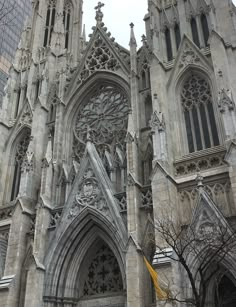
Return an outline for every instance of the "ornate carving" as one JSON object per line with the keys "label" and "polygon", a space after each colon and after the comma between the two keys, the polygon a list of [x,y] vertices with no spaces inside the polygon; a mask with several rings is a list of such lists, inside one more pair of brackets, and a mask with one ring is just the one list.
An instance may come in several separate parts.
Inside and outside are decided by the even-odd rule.
{"label": "ornate carving", "polygon": [[105,154],[107,151],[114,161],[116,150],[118,147],[123,152],[123,156],[126,156],[125,139],[127,129],[129,108],[127,97],[118,89],[109,85],[103,85],[95,91],[93,95],[88,99],[80,110],[76,118],[74,130],[74,155],[79,163],[83,155],[87,139],[88,125],[90,130],[90,140],[95,144],[100,156],[105,158]]}
{"label": "ornate carving", "polygon": [[122,291],[123,287],[122,278],[119,266],[117,261],[113,253],[108,246],[102,245],[100,249],[96,253],[95,257],[92,260],[87,270],[86,278],[84,282],[84,287],[83,291],[84,296],[90,296],[94,295],[107,293],[112,292],[118,292]]}
{"label": "ornate carving", "polygon": [[62,208],[57,209],[59,208],[56,209],[51,212],[50,223],[49,228],[53,228],[57,226],[59,220],[62,214]]}
{"label": "ornate carving", "polygon": [[225,151],[223,151],[217,153],[203,156],[190,159],[180,162],[176,162],[175,165],[175,175],[177,176],[181,176],[190,174],[195,173],[209,169],[217,167],[224,165],[226,165],[226,163],[224,160]]}
{"label": "ornate carving", "polygon": [[28,129],[26,129],[24,134],[20,141],[19,142],[16,147],[15,161],[20,164],[22,164],[24,158],[28,148],[30,141],[30,137],[31,131]]}
{"label": "ornate carving", "polygon": [[99,186],[98,182],[92,170],[88,169],[85,174],[83,178],[83,180],[78,189],[78,193],[75,196],[74,204],[70,210],[68,217],[69,218],[74,218],[80,211],[82,209],[87,206],[93,207],[94,208],[100,211],[105,215],[107,216],[109,211],[106,201]]}
{"label": "ornate carving", "polygon": [[152,196],[152,191],[151,186],[146,186],[148,187],[143,188],[141,192],[142,192],[142,206],[147,207],[151,206],[153,205]]}
{"label": "ornate carving", "polygon": [[32,123],[32,113],[28,104],[27,104],[26,108],[24,110],[20,120],[20,125],[25,125],[23,124],[31,125]]}
{"label": "ornate carving", "polygon": [[78,84],[81,84],[83,82],[96,71],[99,70],[106,70],[115,71],[119,69],[121,65],[117,59],[113,54],[107,44],[100,35],[98,35],[91,50],[89,55],[86,58],[86,60],[82,71],[80,75],[80,77],[77,81]]}
{"label": "ornate carving", "polygon": [[188,65],[193,64],[199,64],[200,59],[199,57],[193,49],[193,48],[186,44],[185,47],[184,51],[181,57],[179,67],[182,68]]}
{"label": "ornate carving", "polygon": [[229,89],[227,90],[223,88],[219,93],[219,101],[218,105],[220,110],[222,113],[226,111],[225,110],[227,107],[230,111],[235,109],[235,103],[234,103],[231,91]]}
{"label": "ornate carving", "polygon": [[9,219],[12,217],[13,211],[15,207],[16,206],[8,206],[6,207],[2,207],[0,210],[0,220]]}
{"label": "ornate carving", "polygon": [[152,129],[153,133],[156,130],[161,131],[165,130],[165,121],[164,116],[162,112],[157,113],[157,111],[154,111],[153,115],[152,116],[150,121],[150,125]]}
{"label": "ornate carving", "polygon": [[33,152],[30,152],[28,150],[23,159],[23,161],[21,165],[21,172],[26,173],[32,172],[34,168],[34,156]]}
{"label": "ornate carving", "polygon": [[[230,204],[232,201],[232,192],[229,179],[225,179],[220,182],[215,183],[207,184],[203,187],[202,187],[208,194],[211,198],[224,213],[225,208],[230,208]],[[197,187],[192,187],[194,188],[184,189],[180,191],[179,192],[179,198],[182,203],[186,203],[186,205],[190,208],[194,208],[197,198],[198,194]]]}
{"label": "ornate carving", "polygon": [[120,193],[115,195],[115,196],[117,200],[121,211],[127,211],[127,199],[125,191],[124,193]]}

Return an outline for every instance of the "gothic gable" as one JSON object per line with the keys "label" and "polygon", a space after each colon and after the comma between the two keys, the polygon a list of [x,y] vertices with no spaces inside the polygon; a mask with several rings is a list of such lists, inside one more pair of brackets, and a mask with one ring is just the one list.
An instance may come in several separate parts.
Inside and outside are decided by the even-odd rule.
{"label": "gothic gable", "polygon": [[177,56],[173,69],[167,84],[167,87],[170,87],[175,80],[178,80],[182,73],[188,69],[189,67],[198,68],[202,69],[204,71],[213,72],[213,68],[212,66],[206,57],[202,53],[198,47],[185,35],[184,34]]}
{"label": "gothic gable", "polygon": [[211,198],[207,193],[207,192],[202,189],[199,193],[199,195],[196,206],[194,211],[193,216],[191,223],[192,227],[196,233],[196,234],[200,234],[204,235],[207,232],[216,232],[218,228],[219,227],[223,229],[226,229],[230,231],[230,227],[223,215],[217,207],[213,200]]}
{"label": "gothic gable", "polygon": [[97,25],[95,28],[89,43],[85,51],[84,50],[84,55],[78,67],[72,75],[68,79],[67,90],[70,92],[77,88],[78,86],[82,84],[92,75],[97,71],[104,71],[116,72],[121,70],[124,75],[129,75],[129,51],[122,47],[118,44],[114,42],[114,38],[110,38],[110,32],[106,33],[108,29],[103,26]]}
{"label": "gothic gable", "polygon": [[79,171],[75,176],[72,189],[64,208],[60,225],[56,232],[62,233],[75,219],[79,218],[80,214],[87,208],[95,211],[97,215],[102,215],[117,228],[123,238],[126,238],[126,230],[120,212],[118,204],[113,194],[114,194],[111,182],[108,176],[94,145],[89,141],[86,146],[85,154],[81,162]]}

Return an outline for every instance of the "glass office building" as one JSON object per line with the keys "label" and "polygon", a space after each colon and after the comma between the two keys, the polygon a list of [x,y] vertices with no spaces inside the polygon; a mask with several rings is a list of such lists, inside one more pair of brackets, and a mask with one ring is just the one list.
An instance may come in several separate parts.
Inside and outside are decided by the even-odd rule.
{"label": "glass office building", "polygon": [[[0,12],[0,106],[2,102],[2,98],[4,94],[4,87],[5,87],[8,75],[8,71],[14,58],[16,50],[20,40],[21,33],[23,29],[26,18],[31,15],[32,7],[31,0],[0,0],[0,9],[3,12]],[[8,12],[5,17],[1,18],[5,12],[3,11]]]}

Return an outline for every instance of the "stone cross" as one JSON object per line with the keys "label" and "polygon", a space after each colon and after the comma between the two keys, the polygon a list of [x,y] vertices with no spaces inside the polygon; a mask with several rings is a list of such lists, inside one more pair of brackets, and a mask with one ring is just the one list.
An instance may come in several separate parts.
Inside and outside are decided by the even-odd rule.
{"label": "stone cross", "polygon": [[95,19],[97,20],[97,24],[100,24],[102,22],[103,14],[101,10],[101,9],[104,5],[104,3],[98,2],[98,4],[95,8],[96,12],[96,16]]}

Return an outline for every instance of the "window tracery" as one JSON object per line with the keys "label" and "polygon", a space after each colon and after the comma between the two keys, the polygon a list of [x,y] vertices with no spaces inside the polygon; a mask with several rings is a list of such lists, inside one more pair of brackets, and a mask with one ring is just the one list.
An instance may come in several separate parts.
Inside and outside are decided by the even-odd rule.
{"label": "window tracery", "polygon": [[118,263],[112,251],[107,245],[103,244],[99,250],[97,251],[95,256],[92,260],[87,269],[87,272],[84,284],[83,293],[84,296],[89,296],[114,292],[121,292],[123,289],[122,277]]}
{"label": "window tracery", "polygon": [[17,196],[19,191],[21,175],[21,167],[23,163],[24,158],[29,145],[30,139],[30,135],[31,133],[29,129],[26,129],[23,135],[18,143],[16,147],[14,161],[14,169],[12,186],[11,195],[11,201],[15,199]]}
{"label": "window tracery", "polygon": [[56,0],[49,0],[48,5],[46,19],[45,27],[44,40],[44,47],[48,46],[50,45],[51,37],[51,36],[55,22],[56,6]]}
{"label": "window tracery", "polygon": [[210,86],[207,80],[197,75],[193,75],[186,80],[183,86],[181,94],[181,100],[184,113],[189,152],[200,150],[214,146],[219,145],[219,140],[213,107],[212,100],[212,96]]}
{"label": "window tracery", "polygon": [[92,142],[94,143],[110,179],[119,178],[120,172],[116,174],[117,166],[117,151],[123,160],[123,164],[119,166],[122,168],[122,177],[121,181],[123,185],[125,179],[126,165],[125,166],[126,148],[125,139],[127,131],[129,107],[128,98],[119,88],[108,84],[105,84],[98,87],[91,96],[87,98],[78,113],[75,120],[74,129],[73,153],[77,162],[80,162],[84,152],[87,139],[88,131],[89,129],[89,136]]}

